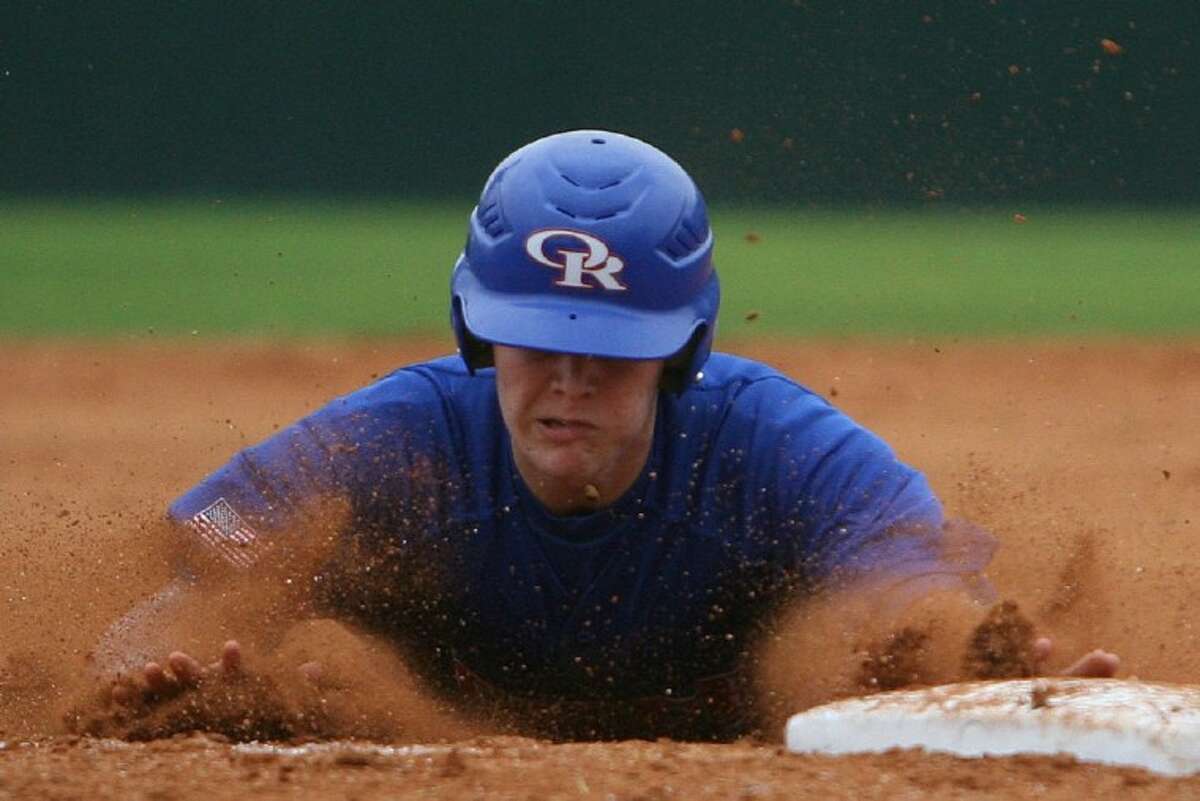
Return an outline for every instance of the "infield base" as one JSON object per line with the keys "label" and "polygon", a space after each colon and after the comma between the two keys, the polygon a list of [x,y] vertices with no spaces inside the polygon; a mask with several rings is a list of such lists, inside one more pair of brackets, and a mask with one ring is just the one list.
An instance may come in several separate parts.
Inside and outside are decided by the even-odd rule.
{"label": "infield base", "polygon": [[817,707],[791,717],[786,726],[786,747],[795,753],[847,754],[916,748],[968,757],[1026,754],[1068,754],[1081,761],[1140,767],[1164,775],[1186,775],[1200,772],[1200,687],[1110,679],[1068,679],[1063,678],[962,683],[848,699]]}

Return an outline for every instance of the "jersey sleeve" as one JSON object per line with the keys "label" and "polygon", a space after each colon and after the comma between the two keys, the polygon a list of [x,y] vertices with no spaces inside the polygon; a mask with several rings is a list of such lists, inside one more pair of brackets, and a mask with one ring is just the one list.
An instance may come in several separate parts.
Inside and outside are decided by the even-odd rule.
{"label": "jersey sleeve", "polygon": [[773,522],[775,547],[783,549],[779,560],[803,573],[806,584],[842,586],[862,580],[904,586],[915,594],[943,586],[964,584],[982,599],[992,592],[978,574],[990,559],[996,543],[988,532],[962,521],[947,521],[941,504],[923,474],[900,460],[882,439],[818,396],[784,379],[762,381],[753,403],[756,420],[753,451],[762,455],[758,468],[770,477],[763,482],[773,497],[777,517]]}
{"label": "jersey sleeve", "polygon": [[419,438],[407,434],[432,429],[431,413],[439,406],[427,379],[400,370],[379,383],[337,400],[267,439],[234,455],[228,462],[170,504],[167,516],[191,531],[201,543],[235,566],[248,567],[258,561],[266,550],[288,537],[326,523],[315,517],[355,506],[364,490],[364,477],[407,458],[418,458],[410,453]]}

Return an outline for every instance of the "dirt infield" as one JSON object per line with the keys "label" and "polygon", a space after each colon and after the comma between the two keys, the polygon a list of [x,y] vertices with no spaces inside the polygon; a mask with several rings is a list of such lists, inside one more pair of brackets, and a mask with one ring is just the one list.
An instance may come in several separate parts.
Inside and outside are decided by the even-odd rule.
{"label": "dirt infield", "polygon": [[[651,743],[552,745],[531,740],[475,738],[438,750],[327,745],[306,750],[237,746],[200,736],[142,745],[72,738],[64,733],[60,705],[80,689],[87,651],[107,622],[155,589],[169,573],[165,547],[143,529],[170,499],[236,451],[329,399],[405,362],[441,352],[445,343],[347,342],[224,345],[132,342],[119,344],[0,343],[0,797],[152,798],[318,797],[393,798],[743,798],[1068,797],[1122,792],[1164,798],[1200,796],[1200,779],[1166,780],[1137,771],[1077,765],[1069,760],[1024,758],[969,761],[915,754],[829,759],[780,755],[772,744],[698,745]],[[1199,549],[1194,546],[1200,518],[1200,342],[1147,343],[1087,342],[976,344],[916,341],[905,343],[759,343],[736,350],[772,363],[831,399],[893,443],[904,459],[925,469],[951,512],[990,527],[1004,542],[989,575],[1058,641],[1060,658],[1100,645],[1123,655],[1126,676],[1194,683],[1200,675]]]}

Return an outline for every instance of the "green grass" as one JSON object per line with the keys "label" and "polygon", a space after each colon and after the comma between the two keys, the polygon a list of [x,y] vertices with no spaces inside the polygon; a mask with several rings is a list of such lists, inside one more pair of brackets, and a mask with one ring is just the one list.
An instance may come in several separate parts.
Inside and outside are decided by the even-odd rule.
{"label": "green grass", "polygon": [[[255,335],[278,336],[405,333],[445,335],[449,270],[463,242],[469,203],[424,204],[373,202],[211,200],[34,202],[0,202],[0,336]],[[713,209],[718,241],[717,258],[724,289],[722,334],[923,335],[1200,334],[1200,211],[1025,209],[1026,223],[1014,223],[1011,210],[808,211],[781,209]]]}
{"label": "green grass", "polygon": [[[995,335],[1094,334],[1163,334],[1200,332],[1200,210],[1026,210],[1024,223],[1014,221],[1014,212],[973,209],[954,211],[815,213],[747,211],[722,215],[718,231],[724,235],[720,264],[731,264],[727,311],[736,319],[743,310],[759,310],[755,324],[772,331],[814,331],[826,333]],[[725,330],[740,328],[739,320],[726,318]],[[751,230],[762,237],[756,244],[745,240]]]}
{"label": "green grass", "polygon": [[11,204],[1,208],[0,331],[22,335],[64,334],[79,335],[138,333],[218,335],[230,333],[295,335],[435,330],[445,320],[447,275],[463,239],[467,210],[413,205],[172,201],[159,203]]}

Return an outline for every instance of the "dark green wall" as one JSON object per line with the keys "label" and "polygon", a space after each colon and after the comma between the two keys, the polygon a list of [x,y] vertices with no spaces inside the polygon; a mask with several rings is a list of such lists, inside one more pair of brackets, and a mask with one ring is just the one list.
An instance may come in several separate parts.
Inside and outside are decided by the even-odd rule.
{"label": "dark green wall", "polygon": [[[256,192],[335,192],[422,196],[473,193],[499,157],[545,132],[584,126],[616,128],[646,138],[680,158],[713,199],[769,199],[802,202],[1017,199],[1166,202],[1199,200],[1200,80],[1195,36],[1200,28],[1200,3],[949,0],[942,2],[460,2],[159,2],[151,3],[17,3],[0,34],[0,193]],[[1103,38],[1119,43],[1122,54],[1105,53]]]}

